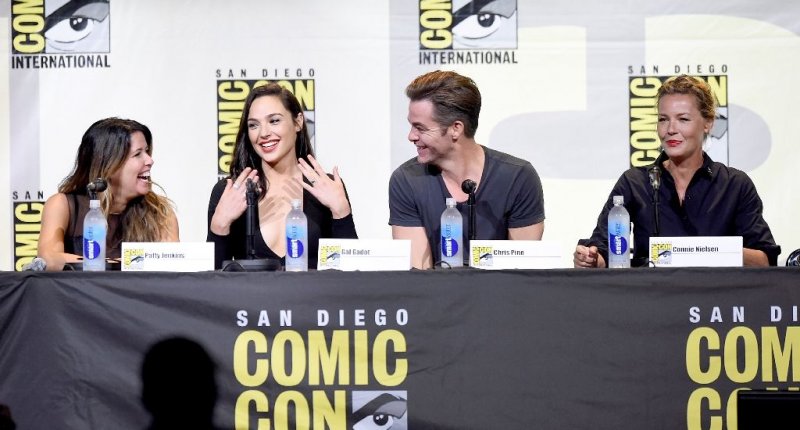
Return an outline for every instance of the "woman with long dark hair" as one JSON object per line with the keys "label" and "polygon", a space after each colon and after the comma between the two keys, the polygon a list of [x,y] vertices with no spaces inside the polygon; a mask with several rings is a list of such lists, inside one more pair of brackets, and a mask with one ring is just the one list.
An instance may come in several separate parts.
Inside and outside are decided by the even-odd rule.
{"label": "woman with long dark hair", "polygon": [[99,177],[107,182],[107,191],[98,194],[102,209],[108,220],[107,249],[106,256],[110,259],[120,258],[122,242],[179,241],[178,223],[171,200],[152,191],[151,169],[153,165],[152,150],[152,135],[148,127],[134,120],[107,117],[92,124],[83,136],[72,172],[59,184],[58,192],[47,200],[44,207],[38,247],[38,255],[45,260],[48,270],[62,270],[65,264],[80,261],[83,250],[83,220],[89,208],[87,185]]}
{"label": "woman with long dark hair", "polygon": [[257,258],[284,259],[286,252],[285,219],[291,208],[291,200],[302,199],[302,209],[308,218],[309,268],[316,268],[319,238],[357,238],[348,196],[336,166],[332,175],[328,175],[314,157],[306,122],[300,103],[290,91],[274,83],[253,88],[245,102],[234,149],[230,177],[218,182],[212,190],[208,212],[208,241],[215,242],[215,264],[218,269],[224,260],[246,258],[246,237],[245,212],[247,207],[246,186],[248,178],[258,184],[258,214],[259,232],[254,239],[254,250]]}

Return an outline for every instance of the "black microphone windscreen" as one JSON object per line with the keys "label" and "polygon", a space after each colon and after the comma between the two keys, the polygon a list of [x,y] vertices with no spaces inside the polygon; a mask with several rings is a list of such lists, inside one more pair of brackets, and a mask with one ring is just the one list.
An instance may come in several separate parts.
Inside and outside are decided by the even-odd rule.
{"label": "black microphone windscreen", "polygon": [[98,178],[87,184],[87,189],[90,193],[95,192],[101,192],[107,190],[107,183],[105,179],[101,178]]}
{"label": "black microphone windscreen", "polygon": [[477,186],[476,182],[470,179],[467,179],[462,182],[461,187],[462,191],[467,194],[471,194],[474,193]]}
{"label": "black microphone windscreen", "polygon": [[23,271],[42,271],[46,270],[46,264],[45,260],[39,257],[36,257],[29,263],[23,266]]}
{"label": "black microphone windscreen", "polygon": [[660,180],[661,170],[657,165],[653,165],[648,171],[649,178],[651,185],[654,190],[658,190],[660,187]]}

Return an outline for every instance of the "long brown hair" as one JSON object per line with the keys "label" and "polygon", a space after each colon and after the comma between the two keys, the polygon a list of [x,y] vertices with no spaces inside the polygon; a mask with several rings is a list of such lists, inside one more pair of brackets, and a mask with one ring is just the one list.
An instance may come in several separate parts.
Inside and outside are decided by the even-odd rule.
{"label": "long brown hair", "polygon": [[[108,188],[100,197],[101,207],[107,215],[114,202],[113,184],[108,179],[123,166],[127,160],[131,143],[131,135],[136,132],[142,132],[147,143],[147,153],[152,155],[152,135],[148,127],[134,120],[115,118],[106,118],[93,123],[83,135],[72,172],[62,181],[58,188],[58,192],[87,195],[86,185],[95,178],[104,178],[108,183]],[[172,202],[167,198],[157,194],[151,190],[146,195],[137,197],[127,203],[127,207],[121,216],[122,240],[130,242],[147,242],[160,241],[168,227],[167,221],[172,211]]]}

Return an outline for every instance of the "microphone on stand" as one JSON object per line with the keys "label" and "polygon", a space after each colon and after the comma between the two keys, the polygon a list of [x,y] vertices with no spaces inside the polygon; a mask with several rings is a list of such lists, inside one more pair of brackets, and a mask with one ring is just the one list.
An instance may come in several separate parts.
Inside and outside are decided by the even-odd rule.
{"label": "microphone on stand", "polygon": [[256,183],[249,178],[247,178],[245,192],[246,192],[247,208],[245,214],[245,229],[246,235],[245,239],[246,253],[246,259],[227,260],[222,263],[222,271],[245,271],[250,272],[279,270],[282,267],[280,261],[273,259],[261,259],[257,258],[255,250],[255,236],[260,233],[258,215],[258,192]]}
{"label": "microphone on stand", "polygon": [[39,257],[35,257],[31,262],[24,265],[21,271],[45,271],[47,266],[45,260]]}
{"label": "microphone on stand", "polygon": [[257,201],[257,196],[256,187],[253,181],[249,177],[246,181],[246,198],[247,202],[246,217],[246,251],[247,259],[256,259],[254,247],[254,239],[258,224]]}
{"label": "microphone on stand", "polygon": [[661,181],[661,168],[656,164],[648,169],[648,174],[653,193],[652,201],[654,209],[655,233],[656,237],[660,236],[659,204],[659,192]]}
{"label": "microphone on stand", "polygon": [[[470,251],[470,242],[475,239],[476,232],[475,221],[476,223],[475,206],[475,193],[477,186],[476,182],[470,179],[467,179],[462,182],[461,187],[462,191],[468,195],[467,205],[468,207],[468,238],[465,244],[465,249]],[[469,265],[470,252],[465,252],[463,253],[466,265]]]}
{"label": "microphone on stand", "polygon": [[90,200],[96,200],[96,193],[105,191],[107,188],[107,181],[102,178],[97,178],[87,184],[87,191]]}

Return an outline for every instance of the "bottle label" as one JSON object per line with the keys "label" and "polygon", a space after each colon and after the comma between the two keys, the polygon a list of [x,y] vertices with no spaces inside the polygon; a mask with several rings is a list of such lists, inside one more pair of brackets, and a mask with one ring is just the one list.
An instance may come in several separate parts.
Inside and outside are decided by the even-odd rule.
{"label": "bottle label", "polygon": [[628,249],[628,239],[621,235],[617,235],[609,232],[609,252],[616,255],[623,255]]}
{"label": "bottle label", "polygon": [[297,239],[293,239],[287,236],[287,257],[292,258],[300,258],[304,253],[304,245],[302,240]]}
{"label": "bottle label", "polygon": [[91,240],[84,238],[83,243],[83,255],[85,259],[93,260],[98,258],[100,254],[100,246],[97,241]]}
{"label": "bottle label", "polygon": [[441,243],[441,251],[443,257],[453,257],[458,253],[459,249],[458,241],[453,237],[450,225],[445,225],[442,230]]}

